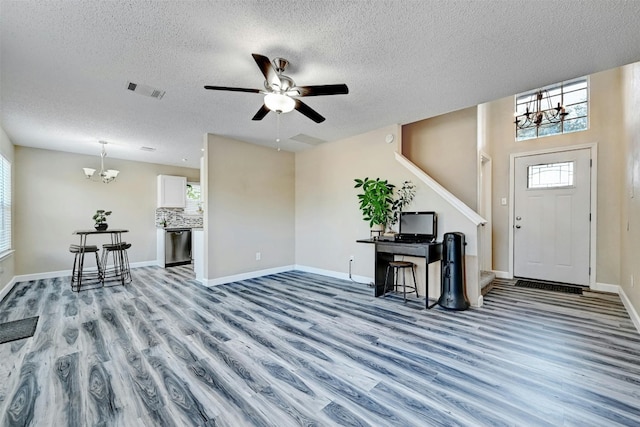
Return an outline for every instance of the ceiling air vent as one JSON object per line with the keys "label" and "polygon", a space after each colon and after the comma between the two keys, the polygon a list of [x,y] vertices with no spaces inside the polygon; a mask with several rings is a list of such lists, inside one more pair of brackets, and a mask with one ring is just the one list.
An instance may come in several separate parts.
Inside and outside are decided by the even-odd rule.
{"label": "ceiling air vent", "polygon": [[325,142],[324,140],[317,138],[304,134],[298,134],[288,139],[290,139],[299,142],[311,145],[318,145]]}
{"label": "ceiling air vent", "polygon": [[155,98],[159,100],[165,95],[165,91],[160,90],[147,85],[138,84],[131,82],[127,82],[127,88],[128,90],[144,96]]}

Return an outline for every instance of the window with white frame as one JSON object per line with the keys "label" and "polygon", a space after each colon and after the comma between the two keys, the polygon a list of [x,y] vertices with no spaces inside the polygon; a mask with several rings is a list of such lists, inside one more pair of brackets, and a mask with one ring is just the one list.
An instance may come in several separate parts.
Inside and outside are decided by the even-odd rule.
{"label": "window with white frame", "polygon": [[[547,136],[580,131],[588,129],[589,92],[589,83],[587,77],[576,79],[555,84],[533,91],[516,95],[515,100],[515,112],[517,120],[521,123],[516,125],[516,141],[520,141]],[[533,107],[532,102],[538,92],[543,93],[539,104],[543,110],[554,112],[557,106],[563,107],[566,114],[563,120],[554,121],[545,116],[541,116],[542,120],[538,123],[522,120],[529,107],[530,113]]]}
{"label": "window with white frame", "polygon": [[11,250],[12,241],[11,240],[11,212],[12,208],[11,187],[11,163],[2,155],[0,155],[0,255]]}
{"label": "window with white frame", "polygon": [[187,189],[186,202],[185,213],[194,214],[202,212],[201,197],[201,188],[199,183],[191,182],[187,184]]}

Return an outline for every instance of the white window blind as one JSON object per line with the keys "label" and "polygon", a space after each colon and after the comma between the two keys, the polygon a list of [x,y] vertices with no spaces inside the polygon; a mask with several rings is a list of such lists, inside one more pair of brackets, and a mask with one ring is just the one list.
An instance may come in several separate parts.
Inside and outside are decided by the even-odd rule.
{"label": "white window blind", "polygon": [[11,192],[11,164],[4,156],[0,155],[0,254],[11,249],[11,210],[12,205]]}

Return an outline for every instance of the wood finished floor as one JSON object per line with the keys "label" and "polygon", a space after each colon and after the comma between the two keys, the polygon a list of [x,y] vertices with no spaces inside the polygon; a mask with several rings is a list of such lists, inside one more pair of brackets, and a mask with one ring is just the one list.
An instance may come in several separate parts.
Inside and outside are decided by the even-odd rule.
{"label": "wood finished floor", "polygon": [[2,426],[287,426],[304,425],[401,426],[456,425],[481,426],[589,426],[640,425],[640,338],[617,295],[586,292],[583,296],[520,288],[499,280],[486,296],[484,308],[452,313],[439,308],[430,311],[392,297],[376,299],[368,286],[300,272],[285,273],[206,289],[195,282],[189,268],[134,268],[132,285],[71,293],[68,277],[18,283],[0,305],[0,323],[40,315],[35,337],[0,345],[0,413]]}

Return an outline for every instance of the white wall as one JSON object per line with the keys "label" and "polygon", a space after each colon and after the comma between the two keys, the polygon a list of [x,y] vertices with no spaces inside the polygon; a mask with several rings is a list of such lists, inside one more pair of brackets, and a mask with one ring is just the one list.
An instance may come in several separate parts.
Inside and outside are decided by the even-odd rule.
{"label": "white wall", "polygon": [[[205,172],[207,193],[204,224],[207,267],[204,273],[208,284],[218,284],[233,280],[241,275],[294,265],[294,223],[295,219],[294,170],[294,154],[215,135],[207,135],[205,146]],[[262,259],[255,259],[258,251]]]}

